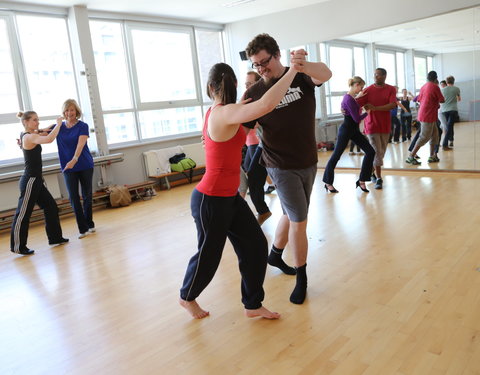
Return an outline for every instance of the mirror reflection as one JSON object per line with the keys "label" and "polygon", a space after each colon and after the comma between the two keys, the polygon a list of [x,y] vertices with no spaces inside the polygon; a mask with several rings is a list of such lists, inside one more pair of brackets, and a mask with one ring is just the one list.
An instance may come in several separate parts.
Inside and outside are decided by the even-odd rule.
{"label": "mirror reflection", "polygon": [[[325,140],[335,141],[339,125],[343,119],[340,108],[343,97],[348,90],[348,78],[355,75],[363,77],[368,85],[373,84],[375,68],[381,67],[387,70],[386,83],[397,87],[397,99],[410,108],[412,124],[411,135],[408,130],[409,119],[399,106],[397,113],[392,114],[393,131],[384,158],[384,168],[414,170],[480,170],[480,8],[476,7],[430,18],[348,36],[338,40],[321,43],[320,48],[335,75],[326,86],[327,110],[328,118],[335,117],[338,121],[329,121],[322,130]],[[429,163],[430,149],[427,144],[418,151],[420,165],[405,163],[410,153],[408,149],[417,132],[417,119],[419,103],[412,100],[427,81],[427,73],[432,70],[437,71],[439,83],[449,77],[455,77],[452,86],[459,88],[458,114],[450,105],[443,104],[439,112],[442,132],[438,154],[439,162]],[[347,147],[337,165],[341,168],[360,168],[363,156],[362,152],[355,148]],[[332,152],[319,152],[319,166],[324,168]],[[451,89],[442,92],[447,96]]]}

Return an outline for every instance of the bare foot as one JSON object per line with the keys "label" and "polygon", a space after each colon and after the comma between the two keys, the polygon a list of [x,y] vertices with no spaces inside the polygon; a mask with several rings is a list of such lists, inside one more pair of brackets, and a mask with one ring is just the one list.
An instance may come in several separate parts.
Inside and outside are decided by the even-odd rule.
{"label": "bare foot", "polygon": [[207,317],[205,316],[209,316],[209,312],[202,309],[195,300],[193,301],[186,301],[182,299],[179,299],[179,304],[183,307],[190,313],[193,318],[197,319],[201,319]]}
{"label": "bare foot", "polygon": [[265,318],[268,319],[278,319],[280,318],[280,314],[276,312],[272,312],[262,306],[258,309],[252,309],[254,310],[249,309],[245,309],[245,315],[250,318],[259,317]]}

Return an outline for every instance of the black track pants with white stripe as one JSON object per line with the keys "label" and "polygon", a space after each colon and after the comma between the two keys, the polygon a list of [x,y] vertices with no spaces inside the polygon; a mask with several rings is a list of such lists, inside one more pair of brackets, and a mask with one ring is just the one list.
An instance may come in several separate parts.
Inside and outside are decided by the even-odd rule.
{"label": "black track pants with white stripe", "polygon": [[44,211],[45,219],[45,226],[47,235],[49,242],[53,243],[59,241],[62,237],[62,230],[60,224],[58,213],[58,208],[54,199],[44,184],[43,178],[22,175],[19,183],[21,192],[16,212],[11,230],[11,250],[15,252],[20,252],[26,250],[27,246],[28,231],[30,218],[32,214],[35,203]]}
{"label": "black track pants with white stripe", "polygon": [[237,194],[235,197],[223,197],[209,196],[201,193],[194,189],[191,202],[192,215],[197,226],[198,244],[198,252],[190,259],[180,294],[182,300],[191,301],[196,299],[212,279],[219,265],[227,237],[232,244],[238,259],[239,267],[242,279],[241,284],[242,302],[247,309],[256,309],[261,307],[264,296],[263,284],[266,271],[268,251],[268,244],[266,239],[246,201]]}

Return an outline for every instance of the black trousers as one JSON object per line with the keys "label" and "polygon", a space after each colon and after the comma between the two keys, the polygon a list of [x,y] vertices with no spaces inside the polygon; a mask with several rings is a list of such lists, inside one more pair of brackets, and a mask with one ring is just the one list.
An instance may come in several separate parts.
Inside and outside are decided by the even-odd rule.
{"label": "black trousers", "polygon": [[221,259],[227,237],[232,244],[238,258],[241,277],[241,286],[242,302],[246,309],[256,309],[261,307],[264,296],[263,284],[267,265],[268,243],[253,214],[245,200],[238,195],[231,197],[218,197],[205,195],[194,189],[191,200],[191,210],[197,228],[198,246],[198,251],[189,261],[180,295],[183,300],[192,301],[197,298],[213,278]]}
{"label": "black trousers", "polygon": [[454,128],[455,120],[458,115],[458,111],[451,111],[443,112],[443,113],[446,119],[446,132],[443,141],[442,146],[444,147],[448,147],[448,143],[449,141],[453,142],[454,138]]}
{"label": "black trousers", "polygon": [[358,124],[349,116],[345,116],[345,119],[339,129],[337,139],[334,150],[326,166],[323,177],[323,182],[331,185],[334,181],[334,170],[339,160],[348,144],[349,140],[351,140],[362,149],[365,154],[362,164],[359,180],[362,181],[369,181],[372,171],[375,152],[366,137],[360,132]]}
{"label": "black trousers", "polygon": [[58,214],[58,209],[57,204],[45,185],[42,177],[33,177],[23,175],[20,179],[19,185],[20,187],[20,195],[17,208],[12,225],[11,232],[11,250],[17,252],[27,250],[27,243],[29,224],[30,219],[35,203],[44,211],[45,219],[45,227],[49,243],[59,242],[62,238],[62,231]]}
{"label": "black trousers", "polygon": [[391,142],[393,136],[393,141],[395,142],[399,142],[400,140],[400,131],[401,129],[403,142],[406,138],[406,127],[402,126],[402,125],[397,115],[393,116],[392,114],[391,119],[391,130],[389,142]]}
{"label": "black trousers", "polygon": [[412,117],[411,113],[402,113],[400,116],[401,128],[403,132],[402,141],[405,141],[406,139],[410,140],[411,139],[412,127]]}
{"label": "black trousers", "polygon": [[263,214],[270,211],[265,201],[265,197],[264,186],[266,181],[267,173],[266,168],[259,163],[262,152],[262,148],[257,145],[250,145],[247,149],[244,164],[244,170],[246,171],[248,179],[248,187],[250,192],[250,196],[258,214]]}

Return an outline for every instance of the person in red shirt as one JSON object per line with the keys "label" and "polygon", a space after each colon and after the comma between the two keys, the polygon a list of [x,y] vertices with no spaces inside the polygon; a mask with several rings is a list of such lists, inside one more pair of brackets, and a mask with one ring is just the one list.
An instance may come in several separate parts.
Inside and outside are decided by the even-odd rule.
{"label": "person in red shirt", "polygon": [[430,156],[428,160],[429,163],[440,162],[435,152],[435,147],[439,141],[439,136],[437,127],[438,115],[438,110],[440,106],[445,100],[437,84],[437,73],[434,71],[430,71],[427,76],[427,83],[423,85],[417,98],[417,101],[421,103],[417,118],[421,123],[421,132],[419,138],[409,156],[406,160],[407,164],[417,165],[422,164],[415,157],[419,149],[430,140]]}
{"label": "person in red shirt", "polygon": [[372,181],[375,182],[375,189],[383,189],[383,182],[381,172],[381,168],[388,143],[391,130],[391,120],[390,111],[397,106],[396,88],[385,83],[387,73],[385,69],[381,68],[376,68],[374,76],[375,83],[366,88],[361,96],[356,99],[357,103],[370,113],[364,120],[364,131],[371,144],[375,151],[375,156],[373,165],[376,173],[372,175]]}
{"label": "person in red shirt", "polygon": [[237,91],[237,80],[233,70],[229,65],[222,63],[215,64],[210,71],[207,86],[207,94],[213,101],[211,108],[206,113],[203,131],[206,159],[206,173],[192,193],[191,204],[192,214],[197,228],[198,250],[190,259],[180,293],[180,305],[186,309],[193,318],[200,319],[208,316],[209,312],[201,308],[196,300],[212,279],[219,265],[227,237],[232,244],[239,261],[242,299],[247,317],[261,317],[269,319],[278,319],[280,314],[268,310],[262,304],[264,296],[263,284],[267,267],[268,243],[257,221],[245,200],[238,193],[240,178],[241,150],[245,142],[246,136],[241,124],[258,118],[272,111],[280,103],[305,60],[305,54],[293,52],[290,69],[260,100],[253,102],[247,99],[236,105]]}

